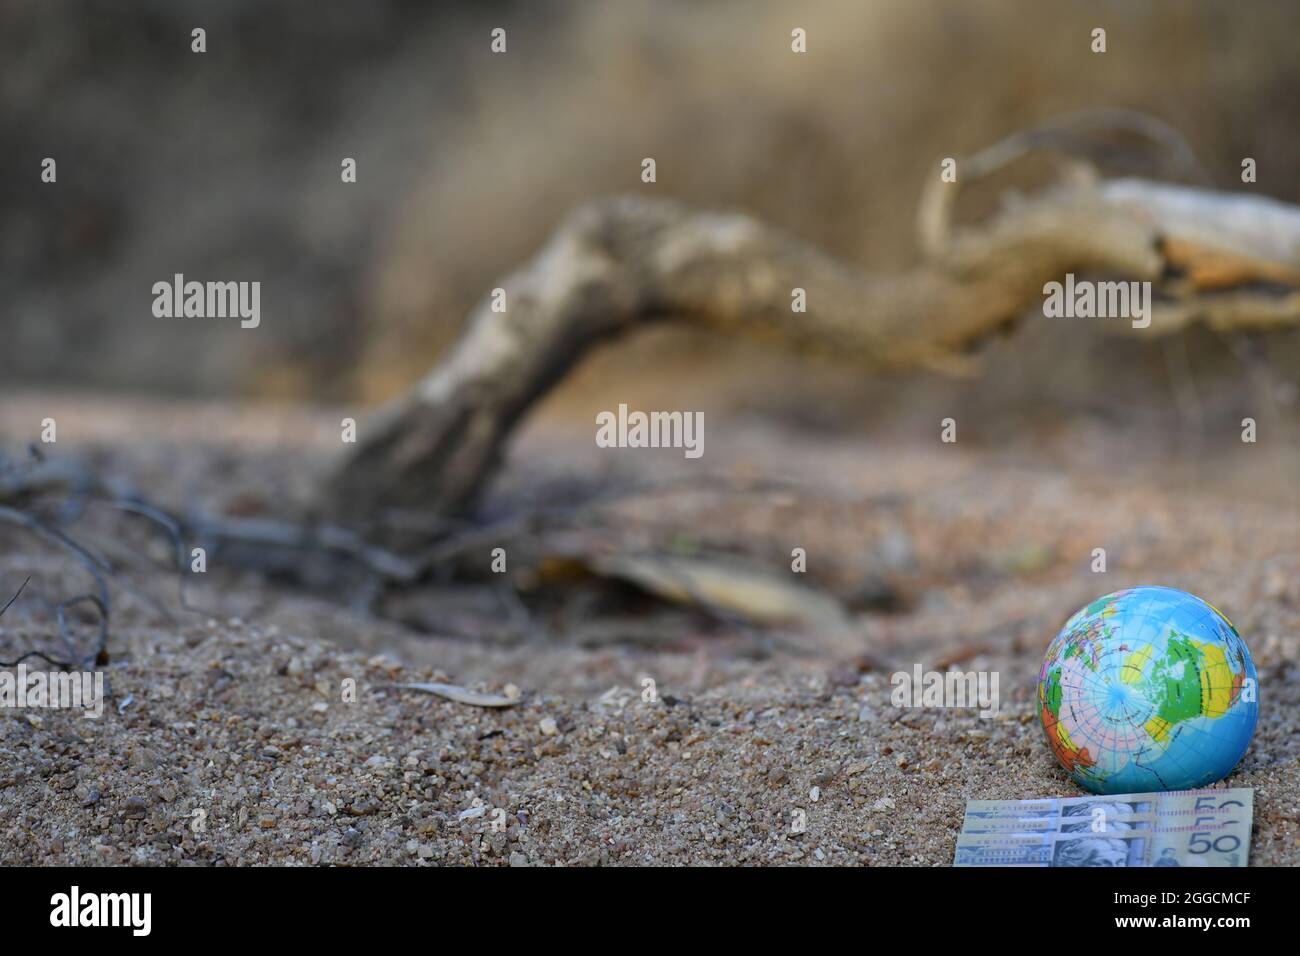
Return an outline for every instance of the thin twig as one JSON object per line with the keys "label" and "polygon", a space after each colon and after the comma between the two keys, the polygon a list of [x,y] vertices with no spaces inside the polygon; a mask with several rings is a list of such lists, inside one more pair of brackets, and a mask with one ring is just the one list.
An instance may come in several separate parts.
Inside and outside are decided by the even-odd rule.
{"label": "thin twig", "polygon": [[0,616],[2,616],[23,592],[32,577],[29,574],[28,576],[18,590],[6,603],[3,608],[0,608]]}
{"label": "thin twig", "polygon": [[110,601],[107,583],[103,572],[108,568],[102,568],[94,555],[60,529],[36,517],[6,506],[0,506],[0,519],[14,523],[26,528],[72,553],[86,568],[96,582],[99,592],[100,603],[107,610],[110,606]]}
{"label": "thin twig", "polygon": [[120,500],[107,503],[111,507],[139,515],[146,518],[165,530],[174,544],[178,578],[178,598],[180,606],[185,610],[195,612],[199,611],[188,603],[185,590],[186,568],[186,557],[185,546],[180,525],[177,521],[158,508],[138,500]]}

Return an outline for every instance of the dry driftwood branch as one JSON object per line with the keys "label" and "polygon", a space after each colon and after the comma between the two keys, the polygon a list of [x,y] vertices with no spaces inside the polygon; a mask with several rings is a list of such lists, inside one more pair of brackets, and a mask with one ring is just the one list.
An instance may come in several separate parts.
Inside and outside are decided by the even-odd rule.
{"label": "dry driftwood branch", "polygon": [[[1072,271],[1151,281],[1158,297],[1148,334],[1164,334],[1199,320],[1221,329],[1265,329],[1298,323],[1300,311],[1300,209],[1273,200],[1131,179],[1103,181],[1086,176],[1012,204],[982,226],[948,235],[946,225],[930,237],[930,256],[918,267],[896,276],[868,275],[745,215],[692,211],[674,202],[627,198],[596,201],[572,213],[532,262],[502,282],[507,310],[493,312],[491,298],[478,305],[455,348],[410,393],[363,426],[360,441],[325,485],[321,511],[381,541],[401,542],[400,523],[384,517],[395,512],[418,512],[449,520],[466,514],[494,472],[507,436],[522,415],[594,345],[653,321],[672,319],[730,334],[775,340],[789,347],[831,353],[870,369],[918,367],[959,372],[971,348],[1042,301],[1044,284]],[[807,290],[807,313],[791,313],[794,288]]]}

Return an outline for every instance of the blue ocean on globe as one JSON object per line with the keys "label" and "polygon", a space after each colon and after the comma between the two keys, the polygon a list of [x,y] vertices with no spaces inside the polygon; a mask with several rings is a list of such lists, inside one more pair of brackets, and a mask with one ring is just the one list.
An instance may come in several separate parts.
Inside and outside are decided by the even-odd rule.
{"label": "blue ocean on globe", "polygon": [[1258,716],[1258,685],[1255,668],[1244,640],[1221,612],[1197,596],[1169,587],[1143,586],[1108,594],[1076,612],[1049,646],[1040,672],[1038,698],[1040,718],[1053,753],[1079,786],[1095,793],[1124,793],[1199,788],[1227,776],[1248,749]]}

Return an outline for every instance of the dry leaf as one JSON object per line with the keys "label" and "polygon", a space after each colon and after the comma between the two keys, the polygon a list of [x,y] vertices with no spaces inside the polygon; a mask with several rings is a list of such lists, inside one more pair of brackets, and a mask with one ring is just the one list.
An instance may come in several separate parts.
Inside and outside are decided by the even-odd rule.
{"label": "dry leaf", "polygon": [[656,556],[615,555],[591,558],[590,567],[598,574],[623,580],[667,600],[688,604],[699,604],[728,611],[755,622],[766,624],[793,623],[841,626],[846,619],[840,603],[826,595],[782,580],[768,573],[709,560]]}
{"label": "dry leaf", "polygon": [[474,706],[497,708],[511,707],[519,703],[522,698],[476,692],[460,686],[442,683],[407,683],[398,685],[403,688],[417,690],[437,695],[461,703]]}

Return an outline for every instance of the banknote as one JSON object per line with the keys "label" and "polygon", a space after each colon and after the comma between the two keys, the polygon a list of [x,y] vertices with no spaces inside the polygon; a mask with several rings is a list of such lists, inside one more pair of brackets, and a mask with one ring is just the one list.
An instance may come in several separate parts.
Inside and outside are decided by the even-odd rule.
{"label": "banknote", "polygon": [[1247,863],[1253,814],[1253,789],[1239,788],[1014,801],[969,801],[953,864],[960,866],[1243,866]]}

